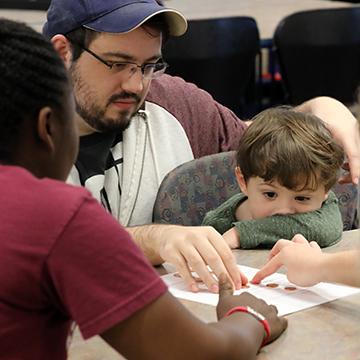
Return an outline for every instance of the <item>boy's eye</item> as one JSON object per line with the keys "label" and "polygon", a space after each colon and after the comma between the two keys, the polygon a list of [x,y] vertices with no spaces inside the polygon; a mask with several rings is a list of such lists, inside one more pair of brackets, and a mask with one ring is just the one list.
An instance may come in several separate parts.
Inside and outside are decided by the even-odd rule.
{"label": "boy's eye", "polygon": [[263,193],[266,198],[271,199],[275,199],[277,196],[278,195],[274,192],[265,192]]}
{"label": "boy's eye", "polygon": [[295,197],[295,200],[301,202],[309,201],[310,199],[309,197],[303,196],[299,196]]}

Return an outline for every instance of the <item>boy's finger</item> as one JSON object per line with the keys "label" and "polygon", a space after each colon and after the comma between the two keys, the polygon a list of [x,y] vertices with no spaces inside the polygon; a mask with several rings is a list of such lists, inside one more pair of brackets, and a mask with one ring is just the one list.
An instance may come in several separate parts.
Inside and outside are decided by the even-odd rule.
{"label": "boy's finger", "polygon": [[234,295],[233,294],[233,287],[231,282],[229,278],[225,273],[221,273],[219,276],[219,298],[226,296]]}
{"label": "boy's finger", "polygon": [[264,267],[257,272],[251,281],[251,283],[255,284],[259,284],[263,279],[270,275],[274,273],[283,265],[279,256],[280,255],[277,255],[271,259]]}

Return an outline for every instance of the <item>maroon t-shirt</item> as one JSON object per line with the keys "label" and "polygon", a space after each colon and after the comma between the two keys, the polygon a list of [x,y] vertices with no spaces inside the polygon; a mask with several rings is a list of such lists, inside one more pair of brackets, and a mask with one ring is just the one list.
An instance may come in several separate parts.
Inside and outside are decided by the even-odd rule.
{"label": "maroon t-shirt", "polygon": [[75,187],[56,181],[47,179],[39,180],[23,169],[14,167],[0,166],[0,235],[0,357],[6,359],[66,359],[66,342],[72,321],[77,323],[83,336],[87,338],[102,332],[125,319],[157,298],[166,291],[166,287],[127,233],[116,221],[104,211],[85,189]]}

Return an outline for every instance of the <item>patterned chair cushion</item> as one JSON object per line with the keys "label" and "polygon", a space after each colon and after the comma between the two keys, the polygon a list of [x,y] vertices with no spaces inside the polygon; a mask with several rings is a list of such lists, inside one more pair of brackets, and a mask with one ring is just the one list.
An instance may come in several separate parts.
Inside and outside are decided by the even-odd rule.
{"label": "patterned chair cushion", "polygon": [[[164,179],[161,185],[154,205],[153,220],[156,223],[176,224],[189,225],[200,225],[207,211],[215,208],[239,191],[234,173],[235,163],[235,151],[209,155],[186,163],[179,166],[170,172]],[[343,220],[344,226],[344,230],[350,230],[358,227],[357,211],[358,201],[358,194],[357,187],[351,184],[338,184],[332,189],[339,198],[339,205]]]}

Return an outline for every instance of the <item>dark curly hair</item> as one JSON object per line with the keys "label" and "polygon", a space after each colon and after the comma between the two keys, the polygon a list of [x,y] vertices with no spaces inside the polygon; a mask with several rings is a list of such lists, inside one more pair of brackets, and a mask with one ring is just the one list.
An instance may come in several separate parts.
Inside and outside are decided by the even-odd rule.
{"label": "dark curly hair", "polygon": [[41,108],[49,106],[59,113],[63,110],[63,104],[66,94],[70,89],[66,70],[62,61],[55,51],[51,43],[46,40],[42,35],[25,24],[5,19],[0,19],[0,87],[1,91],[0,102],[0,160],[11,161],[11,148],[18,143],[20,127],[23,122],[36,119]]}
{"label": "dark curly hair", "polygon": [[335,184],[339,175],[340,168],[344,160],[344,151],[336,142],[323,121],[311,114],[300,113],[288,107],[279,107],[266,110],[255,116],[251,124],[246,130],[240,141],[237,154],[237,164],[240,168],[246,181],[251,177],[256,176],[260,177],[267,181],[276,180],[283,186],[289,189],[300,190],[307,188],[315,189],[322,183],[327,191]]}

